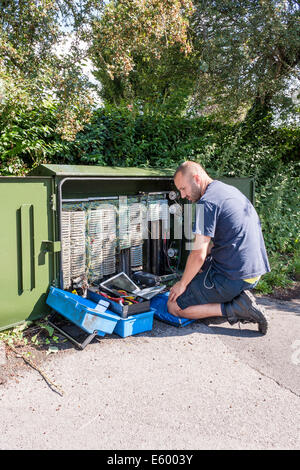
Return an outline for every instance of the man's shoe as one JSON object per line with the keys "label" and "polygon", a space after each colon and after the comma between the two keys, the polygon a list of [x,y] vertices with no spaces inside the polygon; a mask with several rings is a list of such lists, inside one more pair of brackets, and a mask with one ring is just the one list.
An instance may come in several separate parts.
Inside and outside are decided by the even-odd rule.
{"label": "man's shoe", "polygon": [[268,322],[265,316],[264,308],[257,305],[254,296],[248,291],[243,291],[240,295],[236,297],[230,302],[224,303],[228,321],[232,325],[238,322],[245,323],[251,322],[252,323],[258,323],[258,331],[264,335],[267,333],[268,326]]}

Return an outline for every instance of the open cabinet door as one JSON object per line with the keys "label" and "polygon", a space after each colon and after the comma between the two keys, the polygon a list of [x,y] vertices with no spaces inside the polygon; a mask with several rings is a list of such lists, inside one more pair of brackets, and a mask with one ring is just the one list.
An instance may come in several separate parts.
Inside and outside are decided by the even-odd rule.
{"label": "open cabinet door", "polygon": [[0,330],[17,324],[27,320],[33,320],[46,314],[49,310],[45,303],[49,286],[56,277],[56,251],[59,251],[59,243],[52,243],[55,239],[55,207],[53,207],[53,179],[46,177],[0,177],[0,214],[1,218],[0,239]]}

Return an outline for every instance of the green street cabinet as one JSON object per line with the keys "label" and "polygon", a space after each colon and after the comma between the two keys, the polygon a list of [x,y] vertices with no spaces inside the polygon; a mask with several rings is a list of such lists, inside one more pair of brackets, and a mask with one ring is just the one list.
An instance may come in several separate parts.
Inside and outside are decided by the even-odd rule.
{"label": "green street cabinet", "polygon": [[[138,269],[159,270],[158,264],[151,265],[155,257],[162,258],[166,248],[178,246],[178,240],[172,241],[172,233],[169,237],[167,246],[162,238],[162,230],[156,238],[160,241],[138,241],[140,236],[138,223],[134,211],[142,204],[150,204],[151,208],[160,207],[168,207],[175,202],[168,198],[169,193],[176,190],[173,181],[174,170],[166,169],[158,169],[60,165],[40,165],[29,173],[26,177],[0,177],[0,211],[1,215],[0,248],[1,269],[0,274],[0,330],[15,326],[27,320],[34,320],[44,316],[49,312],[45,302],[50,285],[65,288],[69,288],[70,276],[80,273],[78,264],[72,261],[72,252],[85,264],[85,270],[89,269],[93,276],[97,276],[97,269],[102,269],[101,276],[109,276],[124,269],[126,263]],[[114,213],[106,210],[103,204],[108,202],[116,206],[125,200],[129,202],[130,215],[128,229],[132,241],[122,246],[116,241],[119,234],[114,218],[106,220],[113,221],[105,225],[103,221]],[[97,232],[93,238],[88,233],[81,246],[81,250],[89,250],[89,262],[82,251],[80,259],[77,251],[80,247],[76,235],[81,223],[83,228],[80,236],[85,237],[85,227],[92,227],[94,214],[102,214],[95,227],[104,226],[98,252],[95,251]],[[217,178],[240,189],[250,201],[254,202],[254,181],[250,178]],[[97,258],[107,252],[107,260],[103,259],[102,267],[96,263]],[[180,267],[183,268],[187,253],[184,247]],[[115,230],[113,237],[105,237],[105,230]],[[159,231],[158,221],[153,221],[152,226]],[[169,267],[165,270],[156,273],[161,275],[170,272]],[[83,216],[79,222],[75,216]],[[64,225],[67,218],[69,226]],[[116,259],[122,255],[122,261]],[[189,213],[193,217],[192,208]]]}

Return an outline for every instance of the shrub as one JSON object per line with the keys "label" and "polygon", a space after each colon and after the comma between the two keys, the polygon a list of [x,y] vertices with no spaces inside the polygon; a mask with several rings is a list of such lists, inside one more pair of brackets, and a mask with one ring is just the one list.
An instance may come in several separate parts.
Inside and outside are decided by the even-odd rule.
{"label": "shrub", "polygon": [[1,161],[0,174],[4,175],[11,174],[20,175],[25,173],[33,167],[37,166],[41,163],[50,162],[59,154],[67,154],[69,150],[69,146],[67,142],[62,140],[59,135],[55,132],[56,124],[56,109],[55,105],[45,104],[44,108],[38,109],[33,108],[31,109],[19,107],[17,113],[10,113],[9,120],[1,115],[0,124],[1,128],[0,141],[0,157]]}

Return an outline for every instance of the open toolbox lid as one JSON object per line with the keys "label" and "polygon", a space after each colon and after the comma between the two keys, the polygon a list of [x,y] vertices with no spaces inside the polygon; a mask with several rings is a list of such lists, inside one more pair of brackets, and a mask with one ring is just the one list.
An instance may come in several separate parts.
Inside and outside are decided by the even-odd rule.
{"label": "open toolbox lid", "polygon": [[57,288],[51,287],[46,302],[51,308],[70,320],[88,333],[93,333],[94,331],[106,333],[112,333],[119,319],[118,315],[111,312],[107,309],[109,302],[106,302],[106,308],[97,310],[95,302],[72,293]]}

